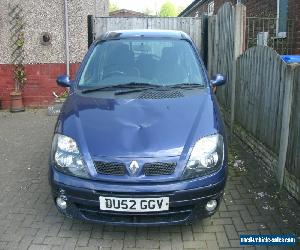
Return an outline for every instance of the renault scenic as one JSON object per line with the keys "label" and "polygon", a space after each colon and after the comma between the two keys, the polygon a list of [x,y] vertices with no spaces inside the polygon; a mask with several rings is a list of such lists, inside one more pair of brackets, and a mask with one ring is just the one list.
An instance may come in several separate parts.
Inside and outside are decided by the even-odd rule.
{"label": "renault scenic", "polygon": [[142,226],[190,223],[200,218],[211,216],[219,208],[227,176],[227,147],[224,126],[214,92],[215,88],[225,83],[225,77],[219,74],[209,79],[202,60],[195,45],[189,36],[183,32],[177,31],[147,30],[109,31],[94,42],[83,60],[74,80],[70,80],[68,75],[58,77],[57,81],[58,85],[70,88],[69,95],[62,108],[55,127],[49,163],[49,178],[56,207],[59,211],[67,216],[97,223]]}

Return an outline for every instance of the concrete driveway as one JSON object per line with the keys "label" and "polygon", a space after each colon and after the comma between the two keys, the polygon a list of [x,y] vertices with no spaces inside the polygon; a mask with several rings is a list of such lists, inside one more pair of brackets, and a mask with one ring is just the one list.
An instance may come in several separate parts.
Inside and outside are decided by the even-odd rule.
{"label": "concrete driveway", "polygon": [[239,234],[295,233],[300,236],[300,206],[286,191],[279,191],[273,175],[266,170],[236,138],[230,150],[230,163],[229,178],[225,192],[224,201],[219,211],[212,217],[188,226],[181,226],[146,228],[135,228],[104,226],[87,223],[66,218],[59,214],[54,207],[47,178],[47,164],[51,138],[56,118],[47,116],[45,110],[29,110],[24,113],[12,114],[0,111],[0,249],[128,249],[227,249],[240,248],[239,241]]}

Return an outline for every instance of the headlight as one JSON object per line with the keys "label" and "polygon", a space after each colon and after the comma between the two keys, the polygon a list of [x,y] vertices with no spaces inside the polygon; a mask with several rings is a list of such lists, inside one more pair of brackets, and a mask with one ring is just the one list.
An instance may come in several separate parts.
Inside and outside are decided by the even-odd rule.
{"label": "headlight", "polygon": [[59,134],[55,134],[53,141],[52,148],[52,160],[55,166],[58,170],[68,174],[76,176],[85,178],[89,177],[86,165],[81,155],[75,140],[67,136]]}
{"label": "headlight", "polygon": [[222,135],[218,134],[205,137],[198,140],[192,150],[189,160],[187,164],[183,175],[183,179],[187,179],[196,178],[205,175],[209,174],[219,169],[223,163],[224,157],[224,144]]}

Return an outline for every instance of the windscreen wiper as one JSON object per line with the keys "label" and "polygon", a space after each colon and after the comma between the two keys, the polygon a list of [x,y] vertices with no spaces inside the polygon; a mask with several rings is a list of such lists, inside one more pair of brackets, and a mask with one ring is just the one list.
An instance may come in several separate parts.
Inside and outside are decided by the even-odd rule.
{"label": "windscreen wiper", "polygon": [[128,90],[124,90],[117,92],[115,92],[115,95],[122,95],[129,94],[133,93],[140,92],[148,90],[154,89],[157,87],[147,87],[143,88],[133,89]]}
{"label": "windscreen wiper", "polygon": [[109,91],[117,89],[129,89],[136,90],[140,88],[150,88],[159,87],[159,85],[158,85],[147,83],[129,82],[129,83],[113,85],[109,86],[105,86],[92,88],[82,90],[82,93],[89,93],[99,91]]}
{"label": "windscreen wiper", "polygon": [[205,85],[197,83],[180,83],[182,84],[177,84],[171,85],[168,87],[173,88],[187,89],[200,88],[204,88],[205,86]]}
{"label": "windscreen wiper", "polygon": [[159,91],[169,91],[176,88],[187,90],[190,90],[196,88],[204,88],[205,86],[201,84],[193,83],[181,83],[183,84],[165,85],[155,85],[151,87],[151,85],[149,85],[149,87],[134,89],[117,92],[115,92],[115,95],[131,94],[132,93],[140,92],[153,89],[159,87]]}

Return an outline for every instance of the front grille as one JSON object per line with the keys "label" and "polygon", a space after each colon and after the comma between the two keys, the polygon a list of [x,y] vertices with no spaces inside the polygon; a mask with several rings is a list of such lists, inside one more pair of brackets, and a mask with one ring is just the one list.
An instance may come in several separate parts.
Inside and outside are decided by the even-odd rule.
{"label": "front grille", "polygon": [[114,223],[137,224],[142,224],[147,223],[147,224],[180,222],[187,220],[191,215],[194,208],[194,205],[188,206],[184,206],[172,207],[167,211],[156,212],[142,213],[135,213],[107,211],[103,211],[99,210],[99,207],[89,206],[84,205],[80,204],[75,204],[78,209],[83,216],[89,220],[98,221],[109,223]]}
{"label": "front grille", "polygon": [[145,163],[144,166],[144,175],[147,176],[152,176],[167,175],[171,175],[174,173],[176,165],[176,163],[164,163],[159,162],[155,163]]}
{"label": "front grille", "polygon": [[124,214],[126,215],[118,214],[113,214],[115,215],[104,213],[98,212],[85,211],[81,211],[82,215],[87,219],[89,220],[96,221],[104,223],[114,223],[118,224],[119,223],[131,225],[133,224],[136,225],[142,225],[146,224],[150,225],[154,225],[158,223],[164,224],[171,223],[181,223],[187,220],[191,216],[192,212],[190,211],[179,213],[173,214],[141,215],[136,215]]}
{"label": "front grille", "polygon": [[[145,163],[143,167],[143,174],[146,176],[154,176],[167,175],[171,175],[175,172],[176,163],[169,163],[157,162],[155,163]],[[119,176],[124,176],[126,173],[126,167],[124,163],[116,162],[109,162],[98,161],[94,162],[96,170],[98,174],[106,175]]]}
{"label": "front grille", "polygon": [[96,170],[98,174],[107,175],[114,175],[121,176],[125,175],[126,169],[125,164],[116,162],[108,162],[96,161],[95,164]]}

